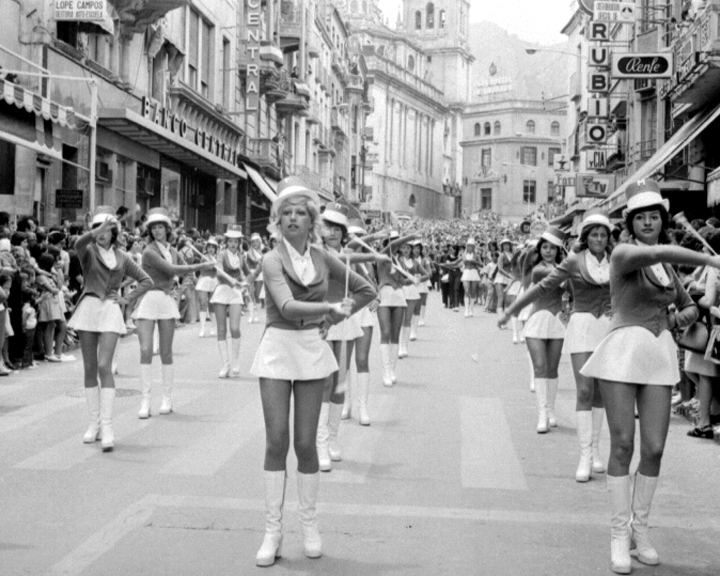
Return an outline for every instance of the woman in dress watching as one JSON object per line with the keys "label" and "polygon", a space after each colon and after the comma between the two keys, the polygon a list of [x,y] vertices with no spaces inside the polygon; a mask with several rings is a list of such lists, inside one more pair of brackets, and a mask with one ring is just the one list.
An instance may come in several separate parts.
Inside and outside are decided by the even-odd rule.
{"label": "woman in dress watching", "polygon": [[135,316],[140,349],[140,381],[142,393],[141,407],[138,415],[141,420],[151,416],[151,392],[153,345],[153,335],[156,323],[158,329],[163,391],[159,414],[168,414],[172,412],[172,391],[174,380],[172,346],[176,322],[180,317],[177,304],[171,295],[175,276],[212,268],[215,264],[208,262],[189,265],[184,263],[176,250],[170,244],[173,235],[171,221],[166,209],[160,207],[149,210],[147,214],[147,230],[151,239],[142,254],[142,268],[150,277],[155,285],[142,297],[136,309]]}
{"label": "woman in dress watching", "polygon": [[[114,434],[112,422],[115,387],[112,369],[112,361],[119,337],[127,332],[121,306],[132,304],[152,287],[152,279],[133,261],[132,256],[114,246],[120,230],[112,206],[100,206],[96,210],[92,220],[92,229],[77,239],[74,245],[83,270],[84,288],[68,326],[78,333],[83,358],[85,395],[90,419],[90,423],[82,442],[92,443],[101,438],[103,452],[114,449]],[[119,292],[125,277],[133,278],[137,283],[135,289],[123,298]]]}
{"label": "woman in dress watching", "polygon": [[[297,177],[288,177],[278,185],[278,197],[273,203],[269,231],[280,238],[278,246],[264,257],[262,266],[266,292],[266,327],[250,371],[259,378],[266,433],[264,480],[266,507],[266,527],[264,540],[255,560],[258,566],[271,566],[280,555],[282,539],[282,518],[286,481],[286,464],[290,435],[290,404],[293,399],[293,443],[298,462],[297,479],[300,518],[303,534],[305,556],[316,559],[322,555],[322,544],[316,517],[316,504],[319,482],[319,471],[316,437],[326,378],[339,369],[332,350],[320,335],[327,322],[337,323],[370,302],[375,295],[372,287],[329,252],[314,244],[319,240],[319,197]],[[348,273],[350,297],[334,303],[326,302],[329,281],[343,284]]]}
{"label": "woman in dress watching", "polygon": [[[611,439],[607,482],[612,504],[611,570],[625,575],[631,571],[630,549],[636,549],[639,562],[651,565],[659,564],[659,556],[649,540],[648,518],[658,480],[670,420],[672,388],[680,379],[676,345],[670,330],[687,326],[696,320],[699,313],[671,265],[707,265],[720,269],[720,258],[671,245],[667,234],[669,202],[661,196],[658,184],[651,180],[640,180],[629,185],[626,191],[627,206],[624,212],[628,241],[615,247],[610,264],[610,288],[612,312],[611,331],[602,341],[580,372],[587,377],[598,379],[605,404]],[[636,473],[631,477],[630,468],[633,455],[636,421],[636,406],[640,431],[640,459]]]}

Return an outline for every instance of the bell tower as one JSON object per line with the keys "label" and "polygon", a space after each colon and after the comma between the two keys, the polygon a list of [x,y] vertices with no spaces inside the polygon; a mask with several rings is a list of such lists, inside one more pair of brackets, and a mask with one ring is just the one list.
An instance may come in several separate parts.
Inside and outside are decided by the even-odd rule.
{"label": "bell tower", "polygon": [[471,65],[474,59],[469,50],[469,20],[470,4],[469,0],[403,0],[403,29],[414,41],[421,45],[426,54],[427,60],[425,68],[428,72],[427,80],[445,92],[448,101],[454,103],[464,103],[470,101]]}

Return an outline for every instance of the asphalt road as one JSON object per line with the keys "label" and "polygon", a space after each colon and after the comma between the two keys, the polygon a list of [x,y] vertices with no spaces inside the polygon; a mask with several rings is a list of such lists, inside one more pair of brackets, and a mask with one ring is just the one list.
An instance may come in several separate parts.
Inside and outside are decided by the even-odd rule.
{"label": "asphalt road", "polygon": [[[174,414],[139,421],[139,350],[135,336],[122,339],[115,418],[116,449],[102,454],[99,444],[85,445],[80,441],[87,424],[80,357],[76,363],[47,365],[0,380],[0,576],[243,575],[265,571],[279,575],[466,575],[521,576],[609,574],[609,501],[602,475],[583,485],[574,481],[578,450],[574,422],[574,387],[568,359],[563,358],[558,405],[559,427],[546,435],[535,434],[534,396],[528,391],[528,362],[523,345],[512,346],[510,331],[498,331],[494,317],[480,312],[473,319],[441,309],[438,294],[431,294],[427,322],[407,359],[398,362],[399,383],[391,389],[381,386],[377,345],[372,354],[371,427],[360,427],[355,419],[343,423],[340,434],[345,459],[322,477],[318,511],[325,555],[314,561],[303,557],[294,478],[295,460],[290,454],[283,557],[270,569],[255,568],[254,559],[264,531],[262,472],[264,437],[257,381],[245,372],[238,378],[218,380],[219,359],[214,338],[199,339],[197,324],[177,331],[175,346],[176,384]],[[720,445],[687,437],[688,422],[673,416],[661,479],[651,515],[651,533],[663,564],[652,568],[634,562],[634,574],[680,576],[720,576]],[[243,366],[248,368],[263,326],[243,323]],[[159,406],[160,366],[155,357],[154,409]],[[605,429],[601,450],[607,455],[609,440]]]}

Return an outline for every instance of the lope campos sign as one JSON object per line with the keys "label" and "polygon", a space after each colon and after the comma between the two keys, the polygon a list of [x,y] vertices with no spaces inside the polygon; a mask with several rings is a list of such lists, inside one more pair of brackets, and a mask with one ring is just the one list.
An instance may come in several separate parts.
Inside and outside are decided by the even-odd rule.
{"label": "lope campos sign", "polygon": [[664,78],[668,78],[672,77],[672,53],[645,53],[643,54],[612,54],[611,76],[614,78],[637,78],[641,79]]}
{"label": "lope campos sign", "polygon": [[103,21],[106,17],[107,11],[106,0],[55,0],[54,5],[54,19],[58,21]]}

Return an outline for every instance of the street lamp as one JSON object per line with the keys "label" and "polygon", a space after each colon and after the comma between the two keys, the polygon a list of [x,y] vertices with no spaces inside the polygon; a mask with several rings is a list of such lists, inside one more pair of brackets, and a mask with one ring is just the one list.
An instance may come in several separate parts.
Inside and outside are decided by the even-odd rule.
{"label": "street lamp", "polygon": [[525,51],[528,55],[533,55],[539,52],[552,52],[566,55],[575,57],[579,57],[581,54],[565,51],[546,48],[526,48]]}

